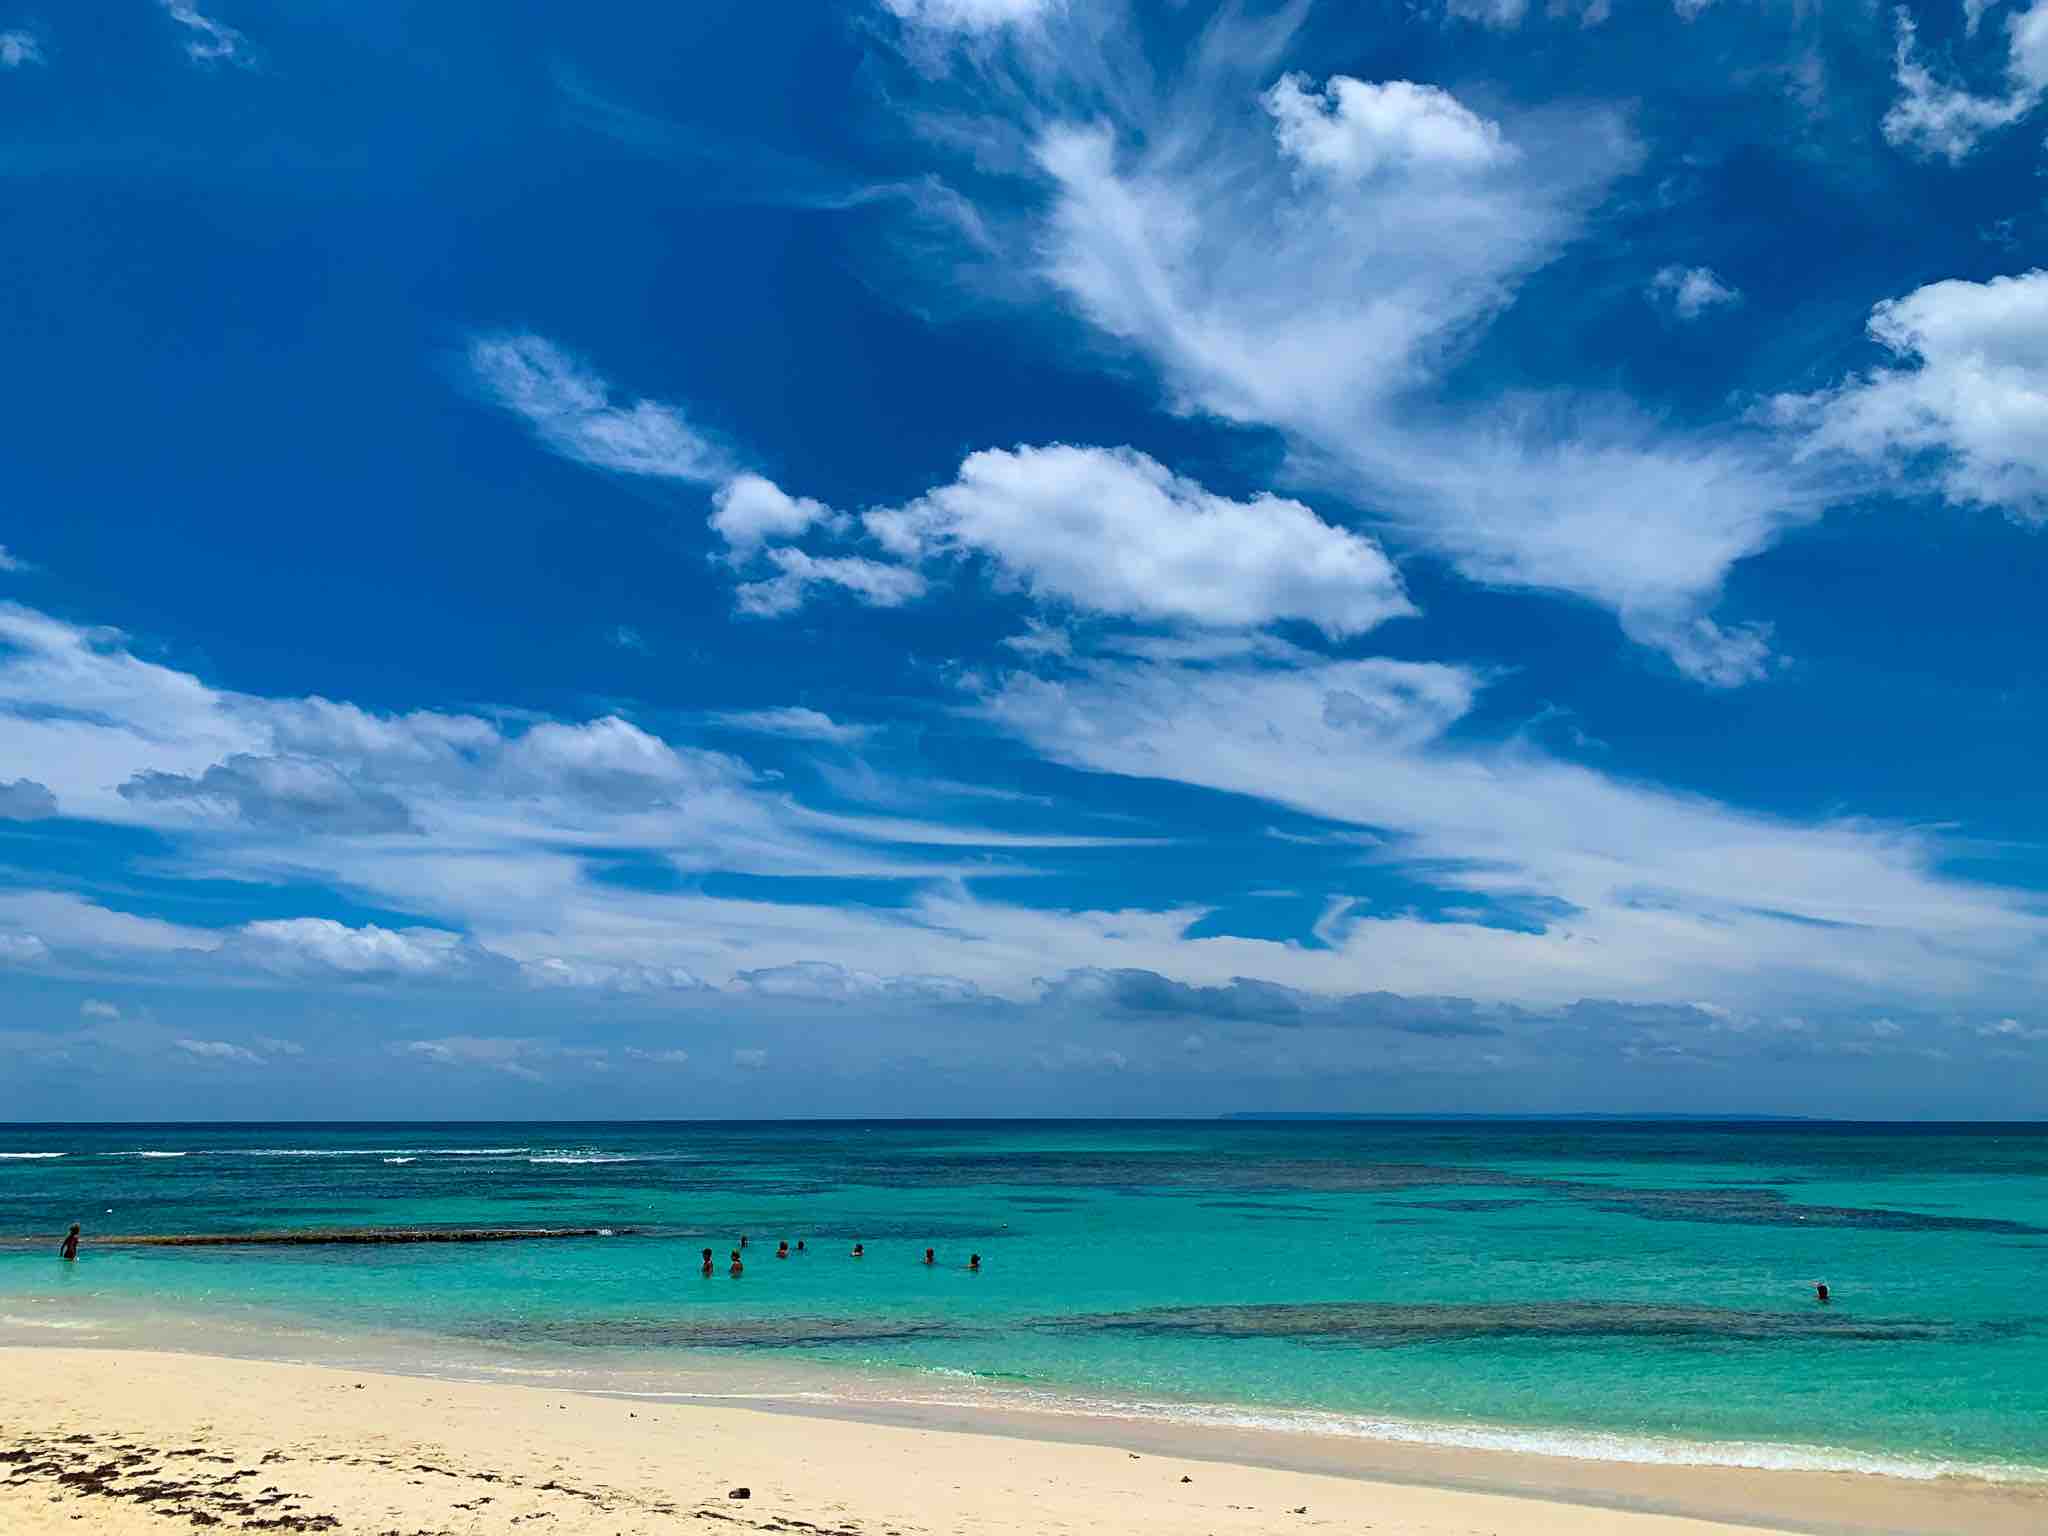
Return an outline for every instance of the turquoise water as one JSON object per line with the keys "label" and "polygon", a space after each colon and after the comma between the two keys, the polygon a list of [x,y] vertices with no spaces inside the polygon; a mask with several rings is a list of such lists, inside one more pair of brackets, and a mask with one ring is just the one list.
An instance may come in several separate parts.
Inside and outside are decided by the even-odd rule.
{"label": "turquoise water", "polygon": [[[0,1240],[87,1228],[83,1261],[60,1266],[52,1243],[0,1243],[0,1341],[161,1342],[206,1328],[260,1354],[266,1338],[404,1336],[419,1358],[629,1372],[638,1386],[857,1377],[870,1395],[1059,1406],[1624,1457],[2048,1478],[2048,1127],[1494,1122],[1003,1124],[895,1124],[0,1127]],[[605,1227],[610,1237],[473,1246],[164,1249],[94,1243],[114,1234],[412,1225]],[[751,1237],[743,1279],[728,1279],[723,1260],[743,1232]],[[777,1262],[775,1242],[803,1237],[811,1252]],[[705,1245],[720,1258],[714,1279],[696,1272]]]}

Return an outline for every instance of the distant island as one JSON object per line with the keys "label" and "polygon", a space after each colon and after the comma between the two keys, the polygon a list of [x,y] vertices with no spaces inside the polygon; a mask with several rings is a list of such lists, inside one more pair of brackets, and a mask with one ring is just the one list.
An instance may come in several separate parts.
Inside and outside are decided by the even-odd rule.
{"label": "distant island", "polygon": [[1244,1111],[1225,1113],[1217,1118],[1229,1121],[1328,1122],[1384,1121],[1407,1122],[1443,1121],[1544,1122],[1666,1122],[1689,1123],[1821,1123],[1831,1117],[1730,1113],[1617,1113],[1605,1112],[1543,1113],[1307,1112],[1275,1111]]}

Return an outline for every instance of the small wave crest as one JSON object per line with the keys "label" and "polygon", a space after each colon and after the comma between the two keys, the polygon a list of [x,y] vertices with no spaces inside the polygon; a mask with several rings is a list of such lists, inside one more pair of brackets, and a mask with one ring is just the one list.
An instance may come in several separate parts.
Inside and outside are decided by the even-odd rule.
{"label": "small wave crest", "polygon": [[0,1160],[51,1160],[66,1157],[66,1152],[31,1151],[29,1152],[0,1152]]}
{"label": "small wave crest", "polygon": [[34,1318],[8,1314],[0,1314],[0,1327],[65,1331],[93,1331],[99,1326],[95,1323],[85,1320]]}
{"label": "small wave crest", "polygon": [[389,1156],[382,1159],[386,1165],[407,1165],[417,1161],[416,1156]]}
{"label": "small wave crest", "polygon": [[528,1164],[558,1164],[577,1165],[633,1163],[641,1160],[625,1154],[550,1152],[531,1155],[527,1159]]}
{"label": "small wave crest", "polygon": [[[1201,1404],[1090,1398],[1015,1387],[996,1387],[968,1398],[885,1397],[909,1406],[985,1407],[1065,1414],[1078,1417],[1132,1419],[1206,1427],[1342,1437],[1400,1444],[1642,1465],[1692,1466],[1751,1470],[1851,1473],[1924,1481],[1949,1478],[2048,1487],[2048,1468],[2014,1463],[1970,1461],[1814,1445],[1740,1441],[1718,1442],[1631,1435],[1590,1429],[1513,1427],[1353,1416],[1312,1410],[1263,1409]],[[974,1374],[927,1368],[918,1374],[929,1377]]]}

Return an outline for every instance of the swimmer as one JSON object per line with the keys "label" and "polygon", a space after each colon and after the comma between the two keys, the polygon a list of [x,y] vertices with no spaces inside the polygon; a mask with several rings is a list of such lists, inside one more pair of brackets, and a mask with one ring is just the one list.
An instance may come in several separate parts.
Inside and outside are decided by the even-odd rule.
{"label": "swimmer", "polygon": [[1816,1299],[1821,1304],[1828,1304],[1831,1300],[1830,1289],[1825,1281],[1817,1281],[1815,1285]]}
{"label": "swimmer", "polygon": [[748,1237],[743,1234],[740,1240],[740,1247],[743,1249],[748,1246]]}
{"label": "swimmer", "polygon": [[798,1239],[794,1252],[801,1253],[806,1252],[806,1244],[804,1239]]}
{"label": "swimmer", "polygon": [[972,1253],[967,1267],[972,1272],[979,1272],[981,1265],[981,1256],[977,1253]]}
{"label": "swimmer", "polygon": [[932,1266],[935,1262],[935,1253],[933,1248],[928,1247],[924,1252],[923,1263],[927,1266]]}
{"label": "swimmer", "polygon": [[783,1240],[779,1244],[777,1252],[775,1256],[779,1259],[787,1259],[790,1255],[790,1248],[787,1240]]}
{"label": "swimmer", "polygon": [[739,1250],[731,1250],[729,1273],[731,1277],[738,1278],[743,1274],[743,1266]]}
{"label": "swimmer", "polygon": [[72,1223],[60,1249],[60,1256],[64,1261],[73,1262],[77,1261],[81,1229],[78,1223]]}
{"label": "swimmer", "polygon": [[851,1251],[851,1257],[858,1259],[864,1257],[864,1243],[856,1242]]}
{"label": "swimmer", "polygon": [[701,1273],[706,1276],[713,1275],[713,1250],[707,1247],[702,1250],[701,1259]]}

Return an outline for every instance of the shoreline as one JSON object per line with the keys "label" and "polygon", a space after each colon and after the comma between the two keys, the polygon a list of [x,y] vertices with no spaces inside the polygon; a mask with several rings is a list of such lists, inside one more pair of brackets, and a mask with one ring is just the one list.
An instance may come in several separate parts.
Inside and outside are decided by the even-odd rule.
{"label": "shoreline", "polygon": [[[1,1522],[11,1531],[39,1532],[36,1509],[74,1515],[78,1498],[112,1500],[93,1527],[122,1533],[120,1489],[52,1495],[56,1475],[21,1480],[23,1466],[45,1465],[65,1435],[85,1434],[163,1455],[210,1433],[246,1476],[305,1500],[331,1499],[318,1467],[366,1464],[364,1452],[399,1440],[471,1468],[478,1486],[523,1478],[542,1494],[532,1463],[545,1459],[551,1481],[567,1484],[594,1467],[617,1479],[619,1425],[681,1425],[684,1446],[712,1440],[750,1458],[746,1475],[698,1469],[665,1439],[637,1448],[633,1465],[783,1489],[794,1502],[780,1519],[818,1521],[819,1490],[804,1484],[830,1445],[834,1486],[862,1483],[863,1470],[895,1459],[960,1474],[947,1524],[926,1527],[890,1483],[842,1501],[838,1517],[885,1521],[897,1530],[1050,1530],[1048,1523],[1014,1522],[973,1492],[1024,1469],[1063,1496],[1114,1501],[1129,1465],[1171,1463],[1176,1491],[1226,1481],[1242,1495],[1221,1507],[1190,1496],[1188,1530],[1265,1529],[1301,1504],[1394,1531],[1611,1531],[1620,1536],[1779,1529],[1828,1536],[2012,1536],[2048,1528],[2048,1488],[1957,1479],[1910,1480],[1871,1474],[1631,1463],[1010,1407],[738,1394],[630,1393],[202,1355],[41,1344],[0,1349]],[[1121,1518],[1108,1506],[1089,1513],[1087,1523],[1104,1530],[1181,1530],[1148,1500]],[[648,1504],[649,1525],[617,1524],[615,1508],[592,1531],[666,1530],[731,1512],[686,1514],[673,1500],[667,1512]],[[284,1440],[301,1440],[330,1461],[305,1460],[308,1487],[292,1490],[275,1455]],[[494,1436],[486,1426],[542,1416],[546,1449],[513,1433]],[[551,1530],[580,1530],[567,1510],[548,1510]],[[1225,1517],[1263,1509],[1266,1524],[1233,1525]],[[162,1528],[140,1503],[133,1530]],[[333,1526],[265,1527],[354,1531],[344,1511]],[[505,1529],[503,1520],[452,1529]],[[268,1438],[257,1460],[240,1454]]]}

